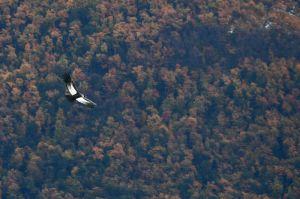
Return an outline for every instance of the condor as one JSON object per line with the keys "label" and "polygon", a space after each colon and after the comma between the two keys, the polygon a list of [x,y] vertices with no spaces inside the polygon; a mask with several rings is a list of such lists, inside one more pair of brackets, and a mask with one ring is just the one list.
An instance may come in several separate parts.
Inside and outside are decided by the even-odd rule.
{"label": "condor", "polygon": [[74,83],[71,78],[70,74],[66,73],[63,76],[64,81],[66,85],[66,87],[69,93],[65,95],[67,99],[71,102],[72,102],[76,101],[85,106],[92,108],[96,106],[96,103],[95,103],[84,96],[84,95],[77,91],[76,87],[75,87]]}

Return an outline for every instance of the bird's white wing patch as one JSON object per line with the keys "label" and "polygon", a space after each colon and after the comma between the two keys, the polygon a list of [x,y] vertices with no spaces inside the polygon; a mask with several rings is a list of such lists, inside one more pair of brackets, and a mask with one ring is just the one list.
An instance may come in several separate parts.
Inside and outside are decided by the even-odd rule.
{"label": "bird's white wing patch", "polygon": [[78,101],[80,103],[84,104],[88,104],[89,102],[89,101],[82,97],[80,97],[75,100]]}
{"label": "bird's white wing patch", "polygon": [[96,103],[95,103],[88,99],[84,97],[80,97],[76,99],[77,102],[78,100],[78,102],[91,107],[96,106]]}
{"label": "bird's white wing patch", "polygon": [[77,92],[75,88],[72,83],[68,83],[70,84],[67,84],[67,88],[71,95],[75,95]]}

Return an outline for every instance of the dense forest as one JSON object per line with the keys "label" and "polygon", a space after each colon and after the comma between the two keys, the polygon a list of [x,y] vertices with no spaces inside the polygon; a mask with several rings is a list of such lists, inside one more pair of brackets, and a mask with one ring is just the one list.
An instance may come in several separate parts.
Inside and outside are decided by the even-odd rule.
{"label": "dense forest", "polygon": [[[1,0],[0,5],[0,198],[6,199],[37,198],[43,199],[145,198],[195,198],[280,198],[295,199],[300,197],[300,6],[299,0],[117,0]],[[98,105],[92,109],[66,101],[65,88],[61,75],[70,70],[78,88]]]}

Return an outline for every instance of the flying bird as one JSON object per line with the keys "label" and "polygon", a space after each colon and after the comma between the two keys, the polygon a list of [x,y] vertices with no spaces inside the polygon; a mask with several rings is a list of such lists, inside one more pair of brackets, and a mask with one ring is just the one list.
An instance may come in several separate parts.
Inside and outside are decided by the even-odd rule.
{"label": "flying bird", "polygon": [[70,74],[66,73],[63,76],[64,81],[66,85],[66,87],[69,93],[65,95],[68,100],[72,102],[76,101],[88,107],[92,108],[96,106],[96,103],[95,103],[87,98],[81,93],[77,91],[77,89],[74,84],[74,83],[71,78]]}

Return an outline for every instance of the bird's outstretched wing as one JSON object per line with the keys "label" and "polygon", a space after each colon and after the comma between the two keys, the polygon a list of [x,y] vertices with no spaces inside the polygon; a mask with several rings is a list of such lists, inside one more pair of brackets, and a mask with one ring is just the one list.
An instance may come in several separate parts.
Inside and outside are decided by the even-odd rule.
{"label": "bird's outstretched wing", "polygon": [[82,104],[91,108],[95,107],[96,105],[97,104],[83,96],[80,97],[76,98],[76,101]]}
{"label": "bird's outstretched wing", "polygon": [[76,89],[76,88],[71,78],[70,74],[66,73],[63,75],[64,82],[66,83],[66,86],[69,92],[72,96],[76,95],[78,92]]}
{"label": "bird's outstretched wing", "polygon": [[77,89],[71,78],[70,74],[66,73],[63,76],[64,81],[66,84],[67,89],[69,93],[69,94],[66,95],[67,99],[72,102],[76,101],[88,107],[92,108],[96,106],[96,103],[86,98],[84,95],[77,91]]}

